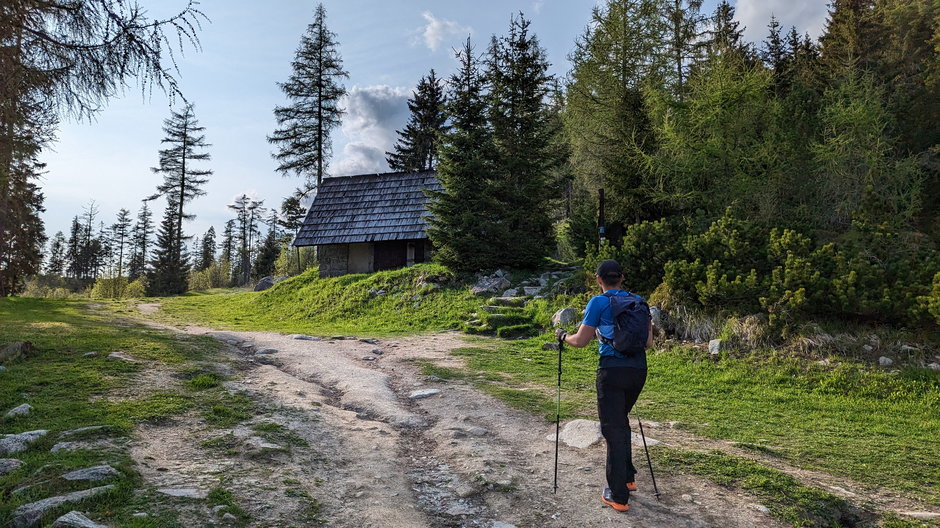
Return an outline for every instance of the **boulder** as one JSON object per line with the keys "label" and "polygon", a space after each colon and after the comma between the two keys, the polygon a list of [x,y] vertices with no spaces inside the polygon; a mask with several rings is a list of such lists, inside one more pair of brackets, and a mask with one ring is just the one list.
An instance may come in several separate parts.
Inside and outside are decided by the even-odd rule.
{"label": "boulder", "polygon": [[[560,442],[572,447],[583,449],[595,444],[600,441],[602,437],[601,433],[600,422],[596,421],[581,419],[577,419],[569,422],[562,427],[558,437]],[[553,441],[555,440],[555,435],[551,434],[548,438]]]}
{"label": "boulder", "polygon": [[428,398],[435,395],[440,394],[442,391],[439,389],[424,389],[420,390],[414,391],[408,395],[410,399],[421,399]]}
{"label": "boulder", "polygon": [[567,307],[557,311],[551,318],[551,324],[554,326],[566,326],[577,322],[578,318],[578,312],[573,307]]}
{"label": "boulder", "polygon": [[52,525],[53,528],[107,528],[106,526],[94,522],[89,519],[77,511],[72,511],[58,518]]}
{"label": "boulder", "polygon": [[15,528],[29,528],[38,525],[44,515],[49,511],[59,507],[67,503],[80,501],[115,489],[114,485],[107,485],[48,498],[38,501],[20,506],[13,512],[12,525]]}
{"label": "boulder", "polygon": [[121,473],[110,465],[100,465],[73,471],[62,476],[63,479],[70,481],[97,481],[119,476]]}
{"label": "boulder", "polygon": [[320,341],[322,338],[301,334],[292,334],[287,337],[296,340],[315,341]]}
{"label": "boulder", "polygon": [[0,456],[4,456],[18,453],[24,451],[33,443],[48,434],[48,430],[36,430],[17,434],[5,435],[0,440]]}
{"label": "boulder", "polygon": [[471,292],[475,295],[491,295],[509,288],[511,285],[510,281],[502,277],[497,276],[495,277],[483,277],[477,281],[478,282],[471,287]]}
{"label": "boulder", "polygon": [[722,340],[718,339],[715,339],[708,342],[708,350],[711,355],[717,355],[721,352],[722,348]]}
{"label": "boulder", "polygon": [[27,416],[34,408],[30,405],[25,403],[12,409],[6,413],[5,418],[8,419],[14,418],[22,416]]}
{"label": "boulder", "polygon": [[526,296],[533,296],[537,295],[541,292],[542,288],[537,286],[525,286],[527,287],[523,287],[523,291]]}
{"label": "boulder", "polygon": [[879,365],[883,367],[891,366],[894,362],[891,358],[885,356],[881,356],[880,358],[879,356]]}
{"label": "boulder", "polygon": [[33,349],[32,343],[28,341],[19,341],[11,344],[1,349],[0,350],[0,363],[6,363],[11,361],[29,356]]}
{"label": "boulder", "polygon": [[259,280],[255,286],[253,291],[262,291],[268,289],[272,287],[276,284],[286,279],[286,276],[280,276],[276,277],[272,276],[266,276]]}
{"label": "boulder", "polygon": [[18,459],[6,458],[0,458],[0,476],[4,476],[17,470],[25,464]]}

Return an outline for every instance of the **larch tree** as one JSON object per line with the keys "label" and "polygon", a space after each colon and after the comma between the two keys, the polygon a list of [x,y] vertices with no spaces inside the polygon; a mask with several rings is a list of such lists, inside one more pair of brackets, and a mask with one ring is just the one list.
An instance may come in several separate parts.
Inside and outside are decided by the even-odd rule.
{"label": "larch tree", "polygon": [[409,120],[403,130],[396,131],[399,137],[391,152],[386,152],[388,165],[392,170],[409,172],[430,170],[436,167],[438,156],[438,139],[446,130],[446,116],[443,110],[447,100],[444,89],[433,68],[428,75],[421,78],[416,89],[407,104],[410,111]]}
{"label": "larch tree", "polygon": [[[114,95],[121,93],[132,80],[144,90],[154,86],[178,95],[174,53],[171,41],[188,41],[198,47],[196,32],[204,17],[191,0],[178,14],[164,20],[152,20],[135,1],[95,0],[67,1],[13,1],[0,4],[0,163],[0,262],[0,273],[22,276],[38,266],[36,252],[23,242],[30,238],[36,239],[36,231],[14,235],[13,231],[41,223],[36,212],[41,206],[41,193],[34,182],[23,183],[23,178],[34,179],[36,175],[25,176],[24,168],[37,169],[36,164],[29,161],[52,140],[51,133],[59,116],[66,114],[80,118],[92,116]],[[13,293],[10,280],[1,279],[0,296]],[[25,214],[30,218],[13,217]],[[15,196],[14,191],[27,194]]]}
{"label": "larch tree", "polygon": [[344,70],[335,34],[326,27],[326,10],[321,2],[316,8],[314,20],[306,29],[292,63],[292,73],[288,80],[278,85],[291,102],[286,106],[277,106],[274,111],[278,129],[266,139],[278,149],[273,155],[278,164],[277,170],[285,175],[294,174],[305,177],[308,185],[320,185],[332,152],[331,131],[339,125],[344,111],[338,106],[346,91],[341,81],[348,77],[348,73]]}
{"label": "larch tree", "polygon": [[[197,163],[211,160],[211,155],[204,150],[210,146],[205,140],[204,127],[200,126],[194,115],[192,104],[186,104],[181,112],[171,111],[171,117],[164,121],[163,129],[167,136],[160,142],[169,146],[159,151],[159,166],[151,169],[165,179],[157,188],[157,193],[147,199],[165,196],[169,204],[176,208],[174,214],[163,219],[165,223],[168,218],[176,222],[170,235],[176,238],[170,245],[161,249],[170,249],[176,252],[175,258],[177,262],[168,265],[173,274],[185,269],[188,273],[188,265],[183,265],[183,251],[185,239],[183,232],[183,221],[195,219],[195,215],[185,213],[185,206],[194,199],[206,194],[202,188],[208,181],[208,177],[212,174],[211,170],[197,167]],[[166,293],[182,293],[176,291],[177,279],[167,279],[165,283],[173,287],[172,291]],[[166,258],[162,258],[154,260],[164,265],[168,262]],[[186,285],[186,278],[182,276],[182,284]]]}

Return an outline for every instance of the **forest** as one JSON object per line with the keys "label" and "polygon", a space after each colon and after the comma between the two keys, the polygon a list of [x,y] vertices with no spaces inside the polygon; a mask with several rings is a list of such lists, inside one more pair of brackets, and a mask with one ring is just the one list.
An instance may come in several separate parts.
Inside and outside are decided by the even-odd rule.
{"label": "forest", "polygon": [[[771,18],[763,42],[747,43],[732,5],[723,0],[714,12],[703,12],[700,0],[610,0],[598,4],[581,36],[571,46],[569,72],[563,77],[551,76],[544,48],[522,12],[511,17],[508,31],[483,45],[470,38],[456,53],[458,68],[442,78],[433,70],[420,80],[408,104],[410,117],[387,159],[392,171],[436,170],[445,190],[432,196],[430,233],[439,263],[464,274],[499,269],[540,269],[550,258],[592,266],[605,257],[622,261],[629,286],[661,306],[761,314],[784,334],[793,323],[818,318],[930,327],[940,320],[940,7],[932,0],[834,0],[822,35],[816,40]],[[229,206],[233,219],[195,238],[185,232],[189,203],[205,194],[201,187],[212,177],[210,133],[197,123],[193,102],[179,105],[166,121],[154,173],[163,180],[141,203],[135,219],[129,207],[106,221],[93,201],[75,215],[69,233],[47,234],[39,216],[43,209],[39,152],[52,146],[59,118],[94,113],[129,77],[176,94],[177,81],[147,40],[168,32],[198,47],[198,27],[205,16],[193,6],[169,21],[140,21],[138,11],[121,12],[125,26],[98,57],[69,38],[106,39],[114,29],[90,16],[70,24],[69,13],[24,1],[0,11],[2,89],[0,145],[0,295],[132,297],[247,285],[267,275],[293,275],[317,264],[312,250],[295,251],[289,244],[320,181],[330,174],[331,134],[343,120],[344,78],[340,44],[320,4],[294,55],[291,77],[279,85],[288,103],[273,110],[278,126],[268,137],[280,172],[302,179],[297,191],[272,207],[244,193]],[[50,67],[68,54],[69,64],[86,68]],[[106,60],[107,52],[125,57],[121,65]],[[48,31],[49,40],[21,38]]]}

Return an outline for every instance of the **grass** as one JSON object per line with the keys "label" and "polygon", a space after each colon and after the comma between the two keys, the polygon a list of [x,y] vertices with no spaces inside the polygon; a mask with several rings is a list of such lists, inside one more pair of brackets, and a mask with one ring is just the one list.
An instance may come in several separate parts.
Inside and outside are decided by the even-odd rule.
{"label": "grass", "polygon": [[[323,336],[368,333],[375,336],[398,335],[455,328],[466,316],[480,305],[482,299],[472,296],[467,287],[459,284],[449,270],[434,264],[422,264],[404,269],[321,279],[313,269],[262,292],[247,292],[231,294],[192,294],[162,300],[162,312],[171,319],[237,330],[258,330],[313,334]],[[436,288],[428,284],[443,285]]]}
{"label": "grass", "polygon": [[[907,369],[895,374],[848,362],[829,366],[768,354],[760,357],[715,359],[696,349],[679,347],[650,354],[650,375],[636,410],[646,419],[679,422],[677,426],[707,437],[730,440],[764,456],[775,456],[794,465],[844,475],[864,483],[891,488],[940,506],[940,463],[936,456],[936,439],[940,437],[940,374],[924,369]],[[467,370],[450,374],[440,368],[425,366],[425,374],[446,378],[466,377],[507,403],[553,420],[555,413],[555,387],[557,380],[557,353],[540,350],[547,337],[522,341],[487,343],[454,351],[465,358]],[[594,350],[565,348],[562,394],[562,417],[596,417],[594,382],[597,359]]]}
{"label": "grass", "polygon": [[858,526],[866,516],[871,521],[871,516],[854,508],[843,499],[813,487],[803,485],[791,476],[778,470],[768,468],[748,459],[732,456],[719,452],[703,453],[658,447],[653,448],[653,454],[659,465],[672,469],[703,476],[722,486],[740,488],[759,498],[774,516],[796,527],[821,528],[836,526]]}
{"label": "grass", "polygon": [[[75,508],[85,512],[92,518],[111,525],[135,528],[178,527],[177,513],[163,505],[164,498],[140,491],[143,482],[122,446],[137,423],[165,421],[193,409],[207,411],[218,404],[242,416],[248,406],[237,395],[230,396],[210,381],[197,374],[185,383],[186,372],[201,372],[196,364],[218,353],[218,344],[209,337],[183,335],[132,324],[116,318],[110,306],[93,305],[87,301],[12,298],[0,300],[0,345],[16,341],[32,341],[35,350],[32,356],[7,363],[5,372],[0,372],[0,413],[26,402],[34,408],[28,416],[0,421],[0,433],[17,433],[40,428],[51,432],[24,452],[12,455],[25,463],[21,469],[0,478],[0,527],[10,524],[12,512],[20,505],[56,494],[97,486],[102,483],[74,483],[55,478],[69,470],[109,463],[122,475],[104,483],[116,485],[114,490],[78,504],[68,504],[50,513],[46,521]],[[90,432],[70,440],[112,440],[116,449],[49,452],[61,431],[95,425],[107,426],[103,431]],[[170,381],[155,388],[141,382],[147,370],[168,373]],[[137,360],[133,363],[106,357],[113,350]],[[131,517],[138,510],[152,514],[146,518]],[[26,487],[25,491],[12,495],[13,490]]]}

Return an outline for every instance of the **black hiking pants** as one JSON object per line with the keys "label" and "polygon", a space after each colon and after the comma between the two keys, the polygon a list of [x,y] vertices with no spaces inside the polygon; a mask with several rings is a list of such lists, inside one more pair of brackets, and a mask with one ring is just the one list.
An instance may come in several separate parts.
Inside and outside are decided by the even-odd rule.
{"label": "black hiking pants", "polygon": [[614,501],[623,504],[628,503],[629,493],[626,488],[626,483],[634,481],[636,469],[632,462],[631,429],[629,423],[628,416],[645,384],[647,374],[647,370],[627,367],[598,368],[596,380],[599,419],[601,424],[601,431],[607,445],[606,475],[608,486],[611,490]]}

